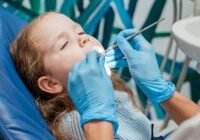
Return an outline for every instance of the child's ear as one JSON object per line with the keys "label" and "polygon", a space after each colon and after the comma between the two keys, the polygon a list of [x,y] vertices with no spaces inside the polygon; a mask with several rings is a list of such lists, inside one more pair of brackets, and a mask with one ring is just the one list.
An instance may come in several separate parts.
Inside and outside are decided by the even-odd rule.
{"label": "child's ear", "polygon": [[48,93],[52,94],[56,94],[62,92],[64,88],[62,84],[60,82],[53,78],[47,75],[48,76],[43,76],[38,79],[38,85],[40,89]]}

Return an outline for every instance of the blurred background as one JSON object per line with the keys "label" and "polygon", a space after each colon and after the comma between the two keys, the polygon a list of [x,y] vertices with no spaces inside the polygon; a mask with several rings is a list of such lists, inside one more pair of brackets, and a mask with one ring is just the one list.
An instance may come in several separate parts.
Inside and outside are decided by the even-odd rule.
{"label": "blurred background", "polygon": [[[143,33],[144,37],[153,44],[157,54],[157,58],[163,75],[167,80],[170,80],[176,84],[180,75],[185,57],[181,50],[179,50],[171,34],[171,28],[174,22],[181,19],[190,17],[194,15],[194,2],[191,0],[0,0],[0,5],[6,8],[10,12],[16,15],[25,21],[30,22],[35,17],[47,11],[54,11],[62,13],[68,16],[82,26],[87,33],[92,35],[99,39],[105,48],[112,44],[117,34],[122,30],[126,28],[131,28],[135,27],[140,29],[156,21],[162,17],[166,18],[163,22]],[[136,94],[137,99],[141,106],[141,108],[144,112],[156,125],[156,133],[158,134],[161,129],[168,128],[164,131],[169,131],[177,126],[172,122],[169,123],[165,113],[159,105],[152,106],[146,101],[146,97],[144,95],[131,79],[128,69],[124,68],[115,70],[127,83],[133,90]],[[186,77],[182,84],[178,88],[189,98],[198,103],[200,96],[200,76],[196,69],[197,62],[191,60]]]}

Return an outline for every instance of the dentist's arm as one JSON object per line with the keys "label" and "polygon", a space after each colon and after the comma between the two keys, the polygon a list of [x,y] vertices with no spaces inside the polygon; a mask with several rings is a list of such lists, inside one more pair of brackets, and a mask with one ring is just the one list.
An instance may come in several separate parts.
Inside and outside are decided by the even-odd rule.
{"label": "dentist's arm", "polygon": [[115,109],[114,92],[111,80],[107,75],[104,66],[105,61],[102,55],[99,59],[97,56],[99,55],[95,52],[89,52],[86,57],[83,61],[74,65],[69,75],[68,80],[68,88],[69,94],[76,108],[80,114],[81,118],[81,125],[84,131],[85,136],[87,140],[110,140],[114,139],[114,133],[116,133],[118,127],[118,123],[115,114]]}
{"label": "dentist's arm", "polygon": [[112,123],[104,121],[91,121],[93,122],[89,122],[85,124],[83,128],[85,137],[88,140],[112,140],[114,139],[113,132],[113,128]]}
{"label": "dentist's arm", "polygon": [[[142,34],[137,36],[128,42],[125,38],[130,35],[136,32],[135,28],[129,30],[125,30],[119,33],[117,40],[117,43],[119,47],[114,49],[107,52],[106,56],[106,60],[108,64],[111,68],[122,67],[128,66],[131,74],[134,79],[136,83],[145,94],[152,103],[160,103],[168,113],[174,121],[178,124],[200,112],[199,106],[177,93],[174,84],[163,79],[158,66],[156,58],[155,53],[150,43],[143,38]],[[122,58],[125,56],[127,60]]]}
{"label": "dentist's arm", "polygon": [[181,93],[175,92],[172,97],[165,101],[161,103],[161,104],[166,111],[174,121],[178,124],[179,124],[188,119],[194,116],[199,113],[200,113],[200,106],[196,104],[190,100],[184,97]]}

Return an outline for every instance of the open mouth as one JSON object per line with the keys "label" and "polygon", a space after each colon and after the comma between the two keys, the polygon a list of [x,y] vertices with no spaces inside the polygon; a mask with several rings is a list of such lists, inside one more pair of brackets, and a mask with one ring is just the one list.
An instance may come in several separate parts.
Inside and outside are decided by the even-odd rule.
{"label": "open mouth", "polygon": [[[97,51],[98,53],[102,54],[106,51],[102,48],[104,47],[97,46],[93,46],[93,50]],[[105,61],[104,67],[108,76],[111,76],[111,70],[106,62]]]}
{"label": "open mouth", "polygon": [[[101,45],[92,45],[88,43],[88,45],[87,43],[84,47],[88,49],[86,50],[87,52],[90,51],[95,51],[101,54],[102,54],[106,51],[104,49]],[[106,62],[105,61],[104,67],[106,72],[108,76],[111,76],[111,70]]]}
{"label": "open mouth", "polygon": [[93,46],[93,50],[94,50],[101,54],[104,53],[105,49],[104,51],[103,47],[99,46]]}

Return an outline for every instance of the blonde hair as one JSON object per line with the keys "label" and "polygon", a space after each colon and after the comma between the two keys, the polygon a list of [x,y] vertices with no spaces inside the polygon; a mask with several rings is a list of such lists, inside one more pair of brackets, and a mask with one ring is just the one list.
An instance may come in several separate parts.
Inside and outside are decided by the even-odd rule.
{"label": "blonde hair", "polygon": [[[48,123],[50,130],[55,137],[60,140],[64,139],[58,128],[58,125],[59,121],[63,115],[64,114],[73,110],[75,108],[74,107],[69,97],[66,93],[68,91],[65,91],[61,93],[56,96],[51,96],[50,94],[46,94],[43,90],[40,89],[37,83],[37,80],[42,76],[47,74],[44,67],[43,56],[42,52],[39,50],[37,42],[33,41],[31,37],[31,31],[34,30],[34,26],[37,24],[39,19],[49,14],[50,13],[46,13],[33,20],[33,21],[23,28],[21,32],[20,32],[15,40],[11,45],[10,49],[11,55],[14,61],[17,71],[35,99],[38,106],[40,110],[42,115]],[[125,84],[116,74],[112,73],[112,77],[111,77],[113,84],[114,88],[117,90],[124,91],[130,94],[131,95],[133,95],[132,91],[128,88]]]}

